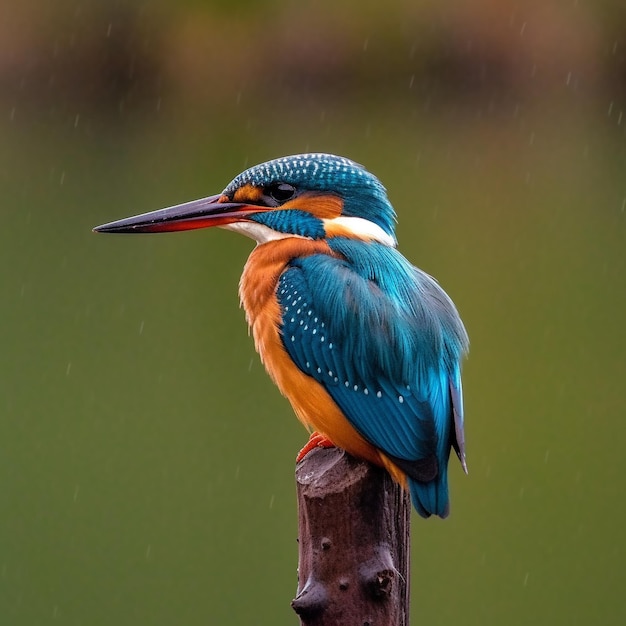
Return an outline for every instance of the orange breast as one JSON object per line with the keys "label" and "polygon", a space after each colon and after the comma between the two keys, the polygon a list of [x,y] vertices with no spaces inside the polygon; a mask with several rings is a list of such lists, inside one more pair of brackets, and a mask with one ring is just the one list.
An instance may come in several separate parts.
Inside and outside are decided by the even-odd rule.
{"label": "orange breast", "polygon": [[281,313],[276,294],[278,280],[291,259],[318,253],[334,255],[326,243],[298,238],[286,238],[259,245],[251,254],[245,267],[240,284],[240,295],[242,304],[255,341],[256,348],[267,371],[283,395],[290,401],[298,418],[308,428],[320,432],[338,446],[355,456],[386,467],[398,482],[405,483],[401,472],[355,430],[323,387],[317,381],[300,370],[293,362],[285,350],[279,333]]}

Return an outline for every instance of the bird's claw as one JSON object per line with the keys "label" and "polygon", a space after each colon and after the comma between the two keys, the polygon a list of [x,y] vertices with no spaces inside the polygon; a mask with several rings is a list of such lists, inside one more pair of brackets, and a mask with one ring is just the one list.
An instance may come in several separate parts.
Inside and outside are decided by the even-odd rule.
{"label": "bird's claw", "polygon": [[335,447],[332,441],[323,435],[317,432],[313,432],[310,437],[307,443],[299,452],[296,458],[296,463],[298,463],[311,451],[316,448],[330,448]]}

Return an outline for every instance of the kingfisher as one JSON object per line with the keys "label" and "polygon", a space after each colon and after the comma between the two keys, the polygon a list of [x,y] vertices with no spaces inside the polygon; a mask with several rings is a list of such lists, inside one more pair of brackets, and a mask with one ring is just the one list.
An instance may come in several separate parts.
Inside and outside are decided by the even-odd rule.
{"label": "kingfisher", "polygon": [[466,474],[461,362],[469,347],[468,336],[454,303],[434,278],[411,264],[397,249],[395,231],[396,215],[382,183],[364,167],[347,158],[315,152],[278,158],[252,167],[237,175],[220,194],[97,226],[94,231],[109,233],[159,233],[217,226],[251,237],[257,244],[245,264],[239,287],[240,299],[259,354],[267,372],[312,435],[298,456],[299,462],[312,448],[336,446],[356,457],[385,468],[394,480],[410,491],[413,506],[422,517],[449,515],[448,474],[449,453],[454,449]]}

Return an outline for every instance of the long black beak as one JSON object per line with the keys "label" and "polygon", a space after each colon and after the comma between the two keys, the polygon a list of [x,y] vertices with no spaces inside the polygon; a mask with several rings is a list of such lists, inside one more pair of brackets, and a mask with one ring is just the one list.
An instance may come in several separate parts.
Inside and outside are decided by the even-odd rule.
{"label": "long black beak", "polygon": [[219,194],[213,196],[103,224],[94,228],[94,232],[113,233],[153,233],[179,231],[226,225],[239,221],[245,221],[248,214],[267,211],[268,207],[258,206],[241,203],[231,202],[224,196]]}

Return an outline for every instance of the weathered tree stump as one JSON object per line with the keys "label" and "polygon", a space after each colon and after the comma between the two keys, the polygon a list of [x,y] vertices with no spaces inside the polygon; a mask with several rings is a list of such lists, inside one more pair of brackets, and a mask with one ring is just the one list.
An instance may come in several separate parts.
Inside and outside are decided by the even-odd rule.
{"label": "weathered tree stump", "polygon": [[317,448],[306,455],[296,468],[299,517],[299,548],[298,593],[292,604],[303,626],[407,626],[409,609],[409,561],[410,499],[404,490],[392,481],[387,472],[366,462],[357,460],[338,448]]}

